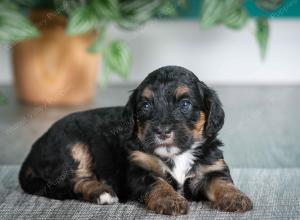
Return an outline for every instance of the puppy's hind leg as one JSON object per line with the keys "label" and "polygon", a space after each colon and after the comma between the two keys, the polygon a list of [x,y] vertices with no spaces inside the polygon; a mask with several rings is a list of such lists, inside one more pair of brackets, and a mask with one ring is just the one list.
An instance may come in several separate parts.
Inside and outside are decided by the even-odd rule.
{"label": "puppy's hind leg", "polygon": [[114,203],[118,201],[118,199],[112,187],[105,183],[105,181],[99,180],[92,171],[92,158],[90,154],[89,150],[87,146],[83,144],[75,144],[72,148],[71,153],[73,158],[77,164],[74,175],[73,180],[73,192],[77,195],[76,198],[82,200],[99,204],[110,204]]}
{"label": "puppy's hind leg", "polygon": [[119,201],[115,193],[111,187],[105,183],[96,179],[92,178],[84,178],[82,179],[77,181],[75,184],[73,189],[75,194],[78,195],[77,198],[78,199],[94,203],[101,204],[112,204]]}

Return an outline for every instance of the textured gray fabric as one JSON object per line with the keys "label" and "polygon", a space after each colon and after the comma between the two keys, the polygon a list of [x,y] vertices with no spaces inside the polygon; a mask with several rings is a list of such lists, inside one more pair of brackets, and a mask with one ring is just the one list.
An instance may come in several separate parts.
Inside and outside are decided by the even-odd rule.
{"label": "textured gray fabric", "polygon": [[[208,203],[191,203],[189,214],[177,217],[176,219],[300,219],[300,169],[232,169],[232,175],[235,182],[254,202],[254,210],[243,214],[235,213],[226,213],[210,209]],[[101,206],[77,201],[62,201],[52,200],[41,197],[28,195],[22,192],[18,184],[17,177],[19,166],[0,166],[0,219],[106,219],[174,219],[176,218],[155,214],[146,210],[139,204],[133,202],[124,204],[108,205]]]}

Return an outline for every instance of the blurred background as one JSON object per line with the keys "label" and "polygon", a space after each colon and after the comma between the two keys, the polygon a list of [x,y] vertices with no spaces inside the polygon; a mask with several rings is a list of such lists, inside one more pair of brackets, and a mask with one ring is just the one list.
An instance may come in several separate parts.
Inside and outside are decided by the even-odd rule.
{"label": "blurred background", "polygon": [[66,1],[60,0],[44,1],[32,0],[16,1],[1,0],[0,5],[0,164],[21,164],[34,141],[55,121],[71,112],[100,107],[122,105],[126,103],[130,90],[136,87],[151,71],[166,65],[179,65],[191,70],[203,81],[217,91],[223,103],[226,115],[225,125],[220,134],[225,146],[225,159],[231,167],[264,168],[300,167],[300,148],[299,143],[300,113],[300,0],[171,0],[167,1],[159,0],[74,0]]}

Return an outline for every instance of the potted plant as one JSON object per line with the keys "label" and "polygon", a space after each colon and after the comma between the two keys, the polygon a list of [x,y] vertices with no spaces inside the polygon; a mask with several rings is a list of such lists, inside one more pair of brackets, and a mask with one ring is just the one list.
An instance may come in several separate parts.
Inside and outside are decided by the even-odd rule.
{"label": "potted plant", "polygon": [[110,72],[115,72],[125,79],[128,75],[131,58],[129,48],[124,42],[116,40],[106,43],[105,32],[109,24],[116,24],[127,29],[132,29],[141,25],[163,9],[166,5],[166,1],[160,0],[149,1],[145,0],[89,0],[77,1],[53,0],[35,1],[31,0],[25,1],[16,1],[12,4],[10,0],[5,0],[0,3],[0,41],[11,43],[13,67],[17,92],[19,99],[28,103],[52,105],[79,105],[90,101],[95,93],[97,71],[99,66],[99,57],[103,64],[104,81]]}
{"label": "potted plant", "polygon": [[[91,100],[95,93],[97,71],[100,57],[103,67],[103,77],[104,83],[109,73],[114,72],[125,78],[128,74],[131,61],[131,56],[129,48],[124,42],[117,40],[107,42],[105,36],[106,30],[109,25],[114,24],[129,30],[139,27],[154,16],[172,15],[186,7],[188,0],[22,0],[17,0],[13,2],[9,0],[1,0],[0,5],[0,43],[10,43],[12,50],[12,59],[17,93],[19,98],[27,103],[53,105],[77,105],[85,103]],[[233,29],[240,29],[245,26],[249,18],[243,0],[202,0],[200,20],[203,28],[208,28],[222,24]],[[257,30],[256,34],[263,56],[266,48],[268,33],[268,27],[266,19],[257,19]],[[264,5],[278,5],[281,0],[263,0]]]}

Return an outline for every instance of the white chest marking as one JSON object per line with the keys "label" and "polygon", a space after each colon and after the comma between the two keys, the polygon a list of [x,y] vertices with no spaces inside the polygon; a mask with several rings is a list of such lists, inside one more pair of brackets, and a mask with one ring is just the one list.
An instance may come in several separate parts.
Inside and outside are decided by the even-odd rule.
{"label": "white chest marking", "polygon": [[180,185],[183,185],[187,177],[187,174],[191,168],[194,162],[195,158],[193,154],[192,155],[193,150],[189,150],[185,152],[172,158],[174,163],[174,166],[170,173],[177,181]]}

